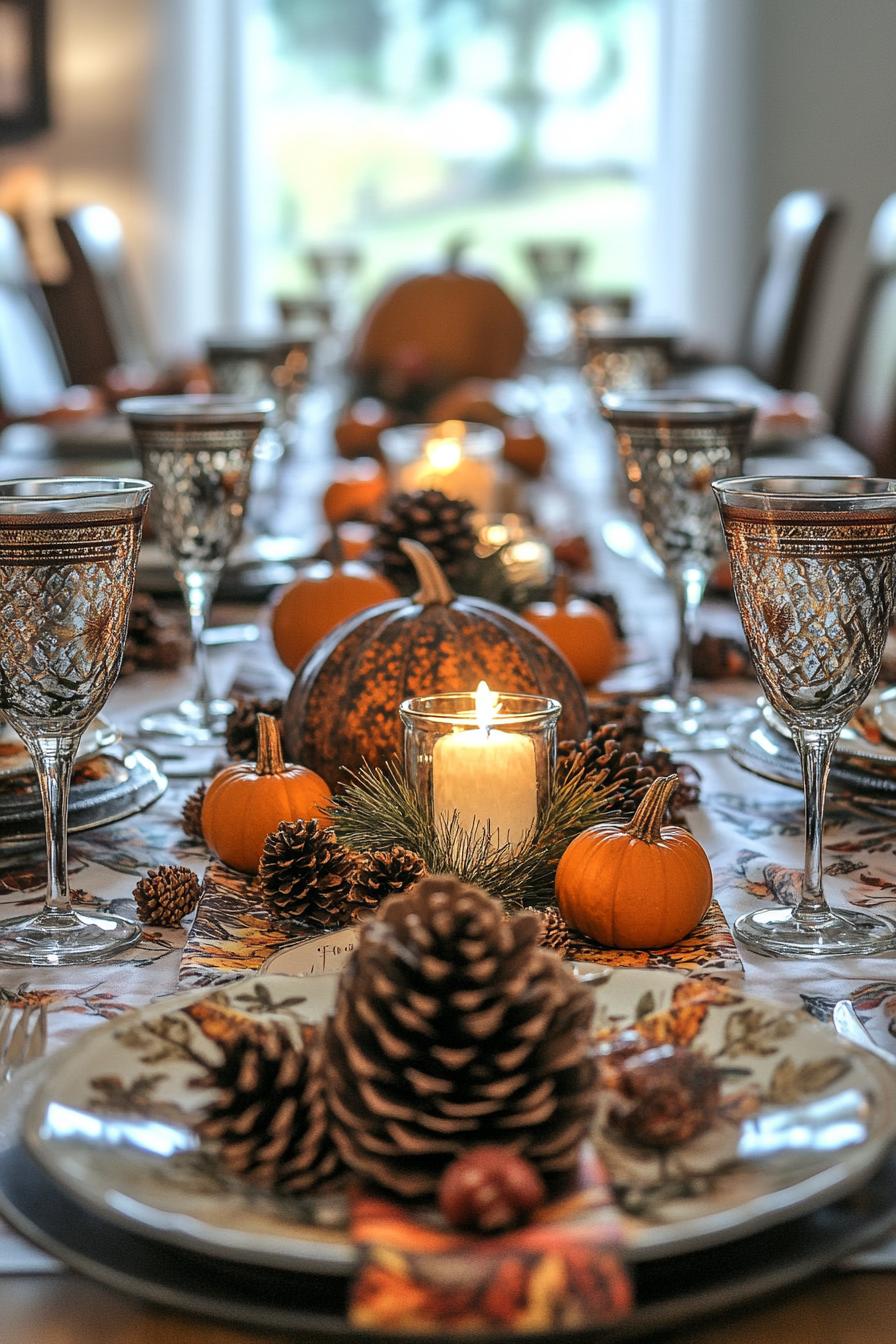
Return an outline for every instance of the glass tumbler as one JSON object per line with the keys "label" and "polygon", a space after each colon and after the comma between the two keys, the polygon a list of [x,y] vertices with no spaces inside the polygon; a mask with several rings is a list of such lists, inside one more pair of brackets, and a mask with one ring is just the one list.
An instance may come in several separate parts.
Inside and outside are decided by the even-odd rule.
{"label": "glass tumbler", "polygon": [[228,396],[135,398],[121,402],[119,408],[128,418],[140,452],[144,474],[154,487],[151,520],[172,563],[187,606],[193,640],[198,684],[195,697],[146,715],[139,723],[146,734],[176,737],[186,743],[206,743],[222,737],[231,702],[211,698],[204,635],[215,593],[228,558],[241,535],[249,495],[254,446],[274,405],[270,399],[243,399]]}
{"label": "glass tumbler", "polygon": [[840,731],[869,693],[879,672],[896,590],[896,480],[837,477],[833,478],[743,478],[718,480],[713,487],[719,503],[731,562],[734,590],[758,679],[769,702],[788,724],[801,760],[805,803],[805,864],[801,898],[794,908],[766,907],[737,919],[734,932],[756,952],[782,957],[858,956],[896,947],[896,921],[857,910],[830,909],[824,896],[822,876],[822,837],[825,791],[832,751]]}
{"label": "glass tumbler", "polygon": [[747,404],[658,392],[634,394],[607,394],[601,401],[601,410],[613,427],[628,489],[629,499],[674,591],[678,613],[678,635],[670,693],[647,702],[651,731],[669,748],[718,749],[726,747],[727,710],[710,706],[692,694],[692,647],[697,635],[698,612],[710,574],[725,552],[711,485],[715,477],[739,471],[750,434],[756,408]]}
{"label": "glass tumbler", "polygon": [[75,910],[70,903],[67,869],[67,817],[72,767],[82,733],[103,706],[118,675],[124,647],[149,484],[139,480],[75,477],[0,482],[0,707],[27,746],[35,768],[43,806],[48,860],[47,893],[41,913],[0,921],[0,962],[49,966],[107,958],[139,940],[142,931],[135,921],[110,913]]}

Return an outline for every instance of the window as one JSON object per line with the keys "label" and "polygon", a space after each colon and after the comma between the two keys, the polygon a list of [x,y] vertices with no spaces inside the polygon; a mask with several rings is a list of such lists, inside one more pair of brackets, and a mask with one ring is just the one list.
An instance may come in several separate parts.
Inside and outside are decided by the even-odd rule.
{"label": "window", "polygon": [[301,248],[323,241],[359,244],[365,253],[364,286],[367,291],[423,256],[438,256],[454,240],[469,239],[471,258],[498,271],[520,293],[533,286],[520,252],[521,241],[540,238],[587,238],[592,245],[583,281],[600,288],[639,289],[644,281],[648,173],[653,163],[656,114],[656,0],[259,0],[256,17],[264,27],[269,56],[254,96],[254,149],[267,179],[262,278],[271,293],[308,287],[299,259]]}

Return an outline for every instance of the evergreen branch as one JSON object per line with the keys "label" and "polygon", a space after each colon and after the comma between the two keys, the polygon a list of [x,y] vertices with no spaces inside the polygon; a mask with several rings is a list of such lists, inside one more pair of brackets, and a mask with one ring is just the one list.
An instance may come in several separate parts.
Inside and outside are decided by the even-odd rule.
{"label": "evergreen branch", "polygon": [[418,853],[431,873],[451,873],[465,883],[475,884],[509,905],[547,904],[552,898],[556,865],[570,841],[585,828],[612,817],[619,802],[616,789],[596,787],[580,770],[555,783],[550,802],[538,824],[518,843],[496,844],[490,826],[477,824],[470,828],[462,825],[457,812],[433,822],[427,809],[393,761],[378,770],[364,763],[357,773],[348,772],[348,783],[330,804],[327,812],[341,844],[358,851],[401,845]]}

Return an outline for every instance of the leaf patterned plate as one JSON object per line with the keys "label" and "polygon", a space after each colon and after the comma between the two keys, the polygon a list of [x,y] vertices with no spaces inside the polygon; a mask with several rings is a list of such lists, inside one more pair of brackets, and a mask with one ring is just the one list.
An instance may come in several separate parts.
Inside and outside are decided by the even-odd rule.
{"label": "leaf patterned plate", "polygon": [[[598,1037],[633,1024],[650,1039],[701,1050],[721,1070],[723,1103],[713,1126],[688,1144],[660,1155],[631,1147],[608,1133],[598,1117],[594,1136],[613,1179],[632,1260],[654,1259],[737,1238],[834,1200],[868,1179],[896,1137],[896,1069],[849,1045],[799,1011],[792,1012],[744,994],[736,980],[619,968],[591,986],[595,1002],[594,1028]],[[90,1032],[54,1058],[54,1067],[28,1109],[24,1139],[43,1168],[76,1199],[109,1220],[140,1229],[143,1234],[244,1263],[345,1274],[354,1264],[341,1195],[287,1198],[257,1192],[227,1177],[212,1148],[196,1141],[190,1120],[209,1098],[195,1083],[219,1048],[181,1008],[210,994],[207,989],[161,999]],[[288,1010],[317,1023],[331,1010],[339,977],[258,975],[213,990],[220,1000],[248,1012]]]}

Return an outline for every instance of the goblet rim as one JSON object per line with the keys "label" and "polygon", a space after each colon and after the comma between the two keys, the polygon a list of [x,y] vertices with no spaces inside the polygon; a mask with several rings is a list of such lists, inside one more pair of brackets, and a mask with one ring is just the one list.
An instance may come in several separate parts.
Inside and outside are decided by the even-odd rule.
{"label": "goblet rim", "polygon": [[601,413],[608,419],[637,425],[656,426],[665,421],[681,426],[723,424],[749,424],[757,412],[757,405],[740,399],[698,395],[693,393],[657,390],[607,392],[600,397]]}
{"label": "goblet rim", "polygon": [[[767,508],[769,501],[775,501],[784,506],[810,502],[814,508],[830,505],[835,506],[842,511],[845,505],[854,504],[856,508],[868,506],[877,502],[896,504],[896,478],[882,477],[817,475],[819,476],[745,476],[720,478],[712,482],[712,488],[718,500],[724,504],[726,493],[735,496],[737,507]],[[881,487],[860,491],[847,489],[814,491],[803,487],[813,484],[835,485],[836,483]]]}
{"label": "goblet rim", "polygon": [[181,394],[169,396],[149,396],[124,399],[117,404],[118,411],[133,423],[161,422],[168,424],[178,421],[212,422],[240,420],[262,421],[276,409],[272,397],[244,397],[232,394],[210,393],[206,394]]}
{"label": "goblet rim", "polygon": [[[116,503],[120,503],[120,495],[152,491],[152,483],[141,478],[77,476],[25,477],[0,480],[0,512],[6,506],[14,503],[19,506],[44,500],[59,503],[94,501],[116,497]],[[50,487],[45,491],[39,491],[18,493],[12,488],[21,486]],[[89,488],[82,490],[66,490],[61,487],[82,484]]]}

